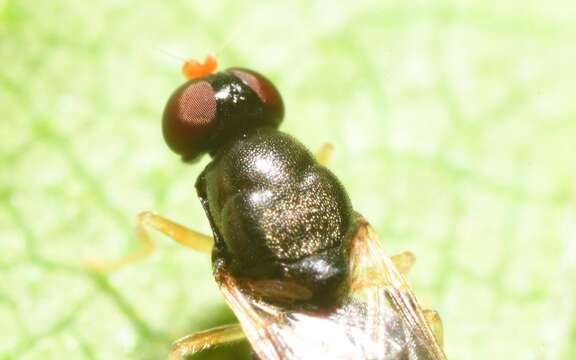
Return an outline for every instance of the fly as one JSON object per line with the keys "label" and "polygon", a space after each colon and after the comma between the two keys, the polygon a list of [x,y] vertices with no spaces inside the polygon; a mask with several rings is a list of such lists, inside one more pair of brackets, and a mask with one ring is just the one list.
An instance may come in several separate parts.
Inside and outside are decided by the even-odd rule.
{"label": "fly", "polygon": [[244,68],[232,68],[215,73],[216,61],[209,55],[204,62],[187,61],[182,69],[188,80],[174,91],[164,110],[162,128],[167,145],[187,163],[193,163],[207,153],[212,159],[198,177],[195,187],[212,229],[213,236],[204,235],[148,211],[139,215],[139,238],[144,246],[141,251],[119,262],[99,267],[110,269],[149,255],[153,247],[143,227],[149,226],[167,235],[186,247],[212,255],[214,277],[226,301],[240,322],[187,336],[175,342],[169,359],[181,359],[210,347],[244,339],[249,341],[257,358],[264,360],[299,359],[379,359],[441,360],[446,358],[442,348],[442,328],[439,316],[435,311],[421,309],[403,274],[412,266],[415,257],[408,251],[388,258],[375,233],[364,218],[354,211],[349,198],[341,183],[325,165],[331,148],[325,145],[315,156],[293,137],[278,130],[284,115],[284,104],[276,87],[260,73]]}

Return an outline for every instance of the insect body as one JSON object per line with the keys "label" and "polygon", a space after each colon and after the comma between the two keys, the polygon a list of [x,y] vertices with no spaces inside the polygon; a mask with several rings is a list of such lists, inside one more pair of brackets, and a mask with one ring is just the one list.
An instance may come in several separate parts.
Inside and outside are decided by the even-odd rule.
{"label": "insect body", "polygon": [[[214,74],[200,73],[177,89],[166,104],[163,120],[163,130],[166,143],[187,162],[193,162],[205,153],[213,157],[197,180],[196,189],[212,227],[214,240],[212,254],[214,275],[226,300],[241,323],[189,336],[176,343],[171,356],[175,358],[196,352],[206,347],[246,337],[260,359],[445,359],[444,355],[429,323],[431,313],[422,311],[403,276],[382,250],[380,243],[364,219],[354,212],[347,194],[337,178],[294,138],[278,130],[284,114],[283,102],[277,89],[262,75],[247,69],[234,68]],[[147,222],[185,243],[200,243],[200,236],[149,213]]]}

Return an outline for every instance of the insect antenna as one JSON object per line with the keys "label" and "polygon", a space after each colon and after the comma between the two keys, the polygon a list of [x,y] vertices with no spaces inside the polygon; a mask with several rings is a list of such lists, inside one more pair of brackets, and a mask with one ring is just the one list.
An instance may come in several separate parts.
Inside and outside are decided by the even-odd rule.
{"label": "insect antenna", "polygon": [[179,61],[180,62],[185,62],[187,59],[185,57],[167,50],[163,48],[158,48],[155,50],[166,56]]}
{"label": "insect antenna", "polygon": [[[239,32],[235,30],[230,33],[230,34],[218,49],[207,54],[202,62],[176,54],[161,48],[157,49],[163,54],[182,62],[182,72],[185,78],[188,80],[194,79],[206,76],[212,74],[217,69],[218,65],[217,59],[222,52],[239,36]],[[237,29],[239,25],[234,28]]]}
{"label": "insect antenna", "polygon": [[221,45],[214,51],[212,53],[215,57],[219,57],[220,54],[229,47],[232,42],[237,39],[240,33],[240,32],[236,30],[241,26],[237,25],[230,33]]}

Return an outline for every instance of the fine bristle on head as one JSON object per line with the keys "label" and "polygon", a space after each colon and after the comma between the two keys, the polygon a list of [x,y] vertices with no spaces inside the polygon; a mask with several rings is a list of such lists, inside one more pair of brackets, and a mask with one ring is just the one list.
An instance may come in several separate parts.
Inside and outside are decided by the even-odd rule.
{"label": "fine bristle on head", "polygon": [[186,60],[182,66],[182,72],[184,76],[187,80],[190,80],[199,78],[213,74],[217,67],[217,60],[213,55],[209,54],[205,58],[203,62],[201,62],[192,59]]}

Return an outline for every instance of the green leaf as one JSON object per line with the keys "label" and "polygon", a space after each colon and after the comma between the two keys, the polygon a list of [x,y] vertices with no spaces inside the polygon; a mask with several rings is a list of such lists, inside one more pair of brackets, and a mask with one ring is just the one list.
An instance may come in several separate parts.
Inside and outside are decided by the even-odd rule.
{"label": "green leaf", "polygon": [[[165,356],[172,341],[192,332],[234,320],[212,280],[209,259],[156,236],[158,250],[152,258],[106,276],[94,275],[83,266],[85,258],[116,259],[138,246],[133,231],[136,213],[149,208],[206,233],[210,229],[194,192],[194,180],[207,161],[186,167],[164,145],[158,125],[168,95],[180,82],[180,60],[165,52],[200,58],[210,51],[218,51],[222,66],[248,66],[268,75],[282,91],[288,111],[283,128],[313,149],[328,141],[336,145],[332,168],[347,188],[356,208],[372,222],[390,253],[410,248],[419,258],[409,277],[421,302],[441,312],[445,327],[446,351],[451,359],[572,359],[576,357],[576,263],[575,164],[576,110],[574,103],[576,11],[571,1],[413,1],[285,2],[203,1],[139,2],[54,0],[49,2],[0,0],[0,359],[157,359]],[[228,348],[205,355],[209,358],[233,357],[239,350]]]}

